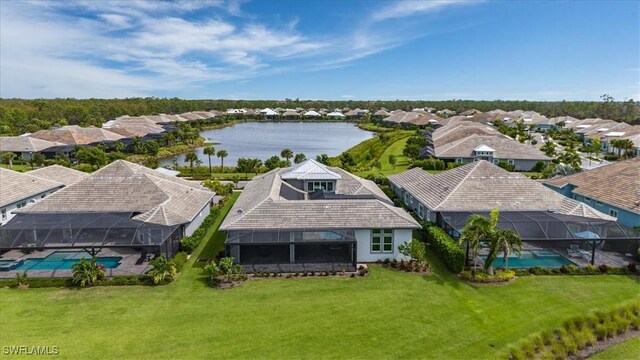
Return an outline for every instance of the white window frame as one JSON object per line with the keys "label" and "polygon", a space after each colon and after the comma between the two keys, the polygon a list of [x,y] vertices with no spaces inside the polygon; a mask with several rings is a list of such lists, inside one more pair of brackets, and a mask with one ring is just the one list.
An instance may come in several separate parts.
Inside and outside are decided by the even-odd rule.
{"label": "white window frame", "polygon": [[1,218],[2,220],[6,220],[7,218],[7,213],[6,209],[2,209],[0,210]]}
{"label": "white window frame", "polygon": [[603,206],[605,204],[597,200],[595,201],[595,205],[599,206]]}
{"label": "white window frame", "polygon": [[419,202],[418,209],[418,215],[420,219],[424,220],[424,206],[420,203]]}
{"label": "white window frame", "polygon": [[610,209],[609,211],[609,215],[614,217],[617,218],[618,218],[618,211],[614,209]]}
{"label": "white window frame", "polygon": [[403,198],[405,205],[409,205],[409,201],[410,197],[409,193],[406,190],[404,193],[404,200]]}
{"label": "white window frame", "polygon": [[455,162],[457,163],[455,164],[463,164],[463,160],[464,162],[463,158],[456,158]]}

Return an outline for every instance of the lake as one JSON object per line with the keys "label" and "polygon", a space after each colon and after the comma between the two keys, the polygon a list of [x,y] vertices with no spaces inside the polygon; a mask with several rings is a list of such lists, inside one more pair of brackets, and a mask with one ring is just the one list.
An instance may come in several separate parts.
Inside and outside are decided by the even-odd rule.
{"label": "lake", "polygon": [[[216,150],[226,150],[229,156],[224,159],[224,165],[235,166],[238,158],[258,158],[264,161],[275,154],[279,156],[282,149],[289,148],[295,153],[303,153],[308,158],[314,158],[320,154],[337,155],[357,144],[374,136],[374,133],[360,129],[354,123],[336,122],[247,122],[220,129],[206,130],[199,134],[209,142],[218,143],[213,145]],[[160,166],[172,165],[175,158],[180,165],[189,165],[184,161],[185,155],[181,154],[173,157],[161,159]],[[203,154],[203,148],[198,148],[195,152],[204,166],[208,166],[208,156]],[[220,159],[212,156],[212,166],[220,166]]]}

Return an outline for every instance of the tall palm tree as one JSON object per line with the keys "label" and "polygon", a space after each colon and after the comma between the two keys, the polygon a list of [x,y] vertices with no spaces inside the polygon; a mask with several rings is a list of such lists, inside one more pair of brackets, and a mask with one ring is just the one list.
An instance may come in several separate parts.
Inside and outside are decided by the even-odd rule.
{"label": "tall palm tree", "polygon": [[286,159],[288,161],[294,156],[293,152],[291,149],[287,148],[285,149],[283,149],[281,153],[281,157]]}
{"label": "tall palm tree", "polygon": [[522,241],[519,235],[515,231],[508,229],[501,229],[494,231],[489,253],[487,256],[484,266],[485,270],[487,270],[489,274],[493,274],[492,264],[497,257],[499,252],[503,251],[503,257],[504,267],[508,269],[508,260],[509,256],[512,251],[519,255],[521,254],[522,246]]}
{"label": "tall palm tree", "polygon": [[226,150],[219,150],[217,153],[217,157],[221,159],[221,172],[224,172],[224,158],[228,156],[228,154]]}
{"label": "tall palm tree", "polygon": [[473,214],[468,218],[467,222],[461,232],[461,236],[459,240],[460,245],[466,241],[468,249],[472,252],[474,267],[474,272],[477,268],[477,256],[481,241],[490,241],[497,226],[499,216],[498,209],[493,209],[488,217],[477,214]]}
{"label": "tall palm tree", "polygon": [[208,146],[203,149],[203,153],[208,156],[209,172],[211,173],[212,171],[211,162],[211,158],[212,154],[214,157],[216,153],[215,151],[215,148],[212,146]]}
{"label": "tall palm tree", "polygon": [[190,164],[190,168],[193,169],[193,165],[198,159],[197,155],[193,152],[192,152],[185,154],[185,161],[188,161]]}

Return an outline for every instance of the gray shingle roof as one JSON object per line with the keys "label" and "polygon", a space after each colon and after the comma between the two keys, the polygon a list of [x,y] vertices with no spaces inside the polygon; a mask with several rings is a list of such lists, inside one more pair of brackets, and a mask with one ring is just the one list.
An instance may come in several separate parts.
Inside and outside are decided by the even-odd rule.
{"label": "gray shingle roof", "polygon": [[396,186],[406,190],[432,210],[441,211],[490,211],[496,208],[502,211],[554,211],[562,214],[575,215],[612,220],[613,218],[577,201],[568,198],[521,174],[509,172],[484,160],[466,165],[434,175],[420,174],[421,169],[412,169],[410,173],[390,176],[388,180]]}
{"label": "gray shingle roof", "polygon": [[6,206],[51,190],[62,188],[64,184],[52,180],[30,175],[27,173],[21,173],[11,170],[3,168],[0,168],[0,206]]}
{"label": "gray shingle roof", "polygon": [[55,193],[40,202],[20,211],[26,213],[53,213],[60,212],[71,213],[78,212],[82,213],[91,212],[125,212],[140,213],[133,218],[164,225],[174,225],[190,222],[210,201],[215,194],[207,190],[202,189],[187,181],[174,177],[162,174],[143,166],[122,160],[118,160],[95,172],[86,178]]}
{"label": "gray shingle roof", "polygon": [[23,152],[40,152],[50,148],[61,146],[65,146],[66,144],[35,138],[27,136],[15,136],[13,137],[0,137],[0,151]]}
{"label": "gray shingle roof", "polygon": [[[265,229],[348,228],[418,228],[419,224],[404,210],[393,206],[392,201],[372,182],[355,176],[341,169],[327,168],[341,177],[337,182],[335,193],[326,193],[319,200],[311,200],[306,193],[288,189],[288,184],[281,179],[282,174],[289,172],[290,168],[273,170],[250,181],[221,225],[220,230]],[[291,196],[290,200],[282,196]]]}
{"label": "gray shingle roof", "polygon": [[89,174],[73,169],[58,165],[49,166],[30,171],[28,175],[36,176],[61,183],[67,186],[71,185],[88,177]]}
{"label": "gray shingle roof", "polygon": [[63,143],[69,145],[83,145],[97,143],[104,141],[114,141],[123,139],[125,137],[121,135],[103,128],[90,127],[84,128],[76,125],[62,126],[61,128],[49,130],[41,130],[28,136],[49,141]]}
{"label": "gray shingle roof", "polygon": [[312,180],[336,180],[342,177],[334,171],[329,170],[327,166],[312,159],[310,159],[296,165],[289,171],[281,175],[282,179]]}
{"label": "gray shingle roof", "polygon": [[449,144],[435,147],[435,156],[441,158],[467,158],[475,156],[474,150],[484,145],[489,147],[495,150],[493,156],[500,159],[515,159],[538,160],[552,160],[547,156],[535,147],[521,143],[512,139],[495,136],[482,136],[474,134]]}

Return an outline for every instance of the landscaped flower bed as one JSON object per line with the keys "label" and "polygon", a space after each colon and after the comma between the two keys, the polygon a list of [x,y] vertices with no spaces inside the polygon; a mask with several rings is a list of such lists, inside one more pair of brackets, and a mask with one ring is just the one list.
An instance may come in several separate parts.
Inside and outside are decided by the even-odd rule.
{"label": "landscaped flower bed", "polygon": [[420,274],[422,275],[430,273],[430,266],[426,260],[418,260],[412,259],[408,261],[403,260],[397,261],[396,259],[390,260],[391,259],[386,259],[383,261],[376,262],[386,268],[390,268],[399,270],[404,271],[410,273]]}
{"label": "landscaped flower bed", "polygon": [[513,270],[503,270],[499,269],[495,270],[493,274],[490,274],[482,270],[466,270],[458,274],[460,278],[471,282],[482,283],[497,283],[506,282],[510,281],[514,279],[516,274]]}

